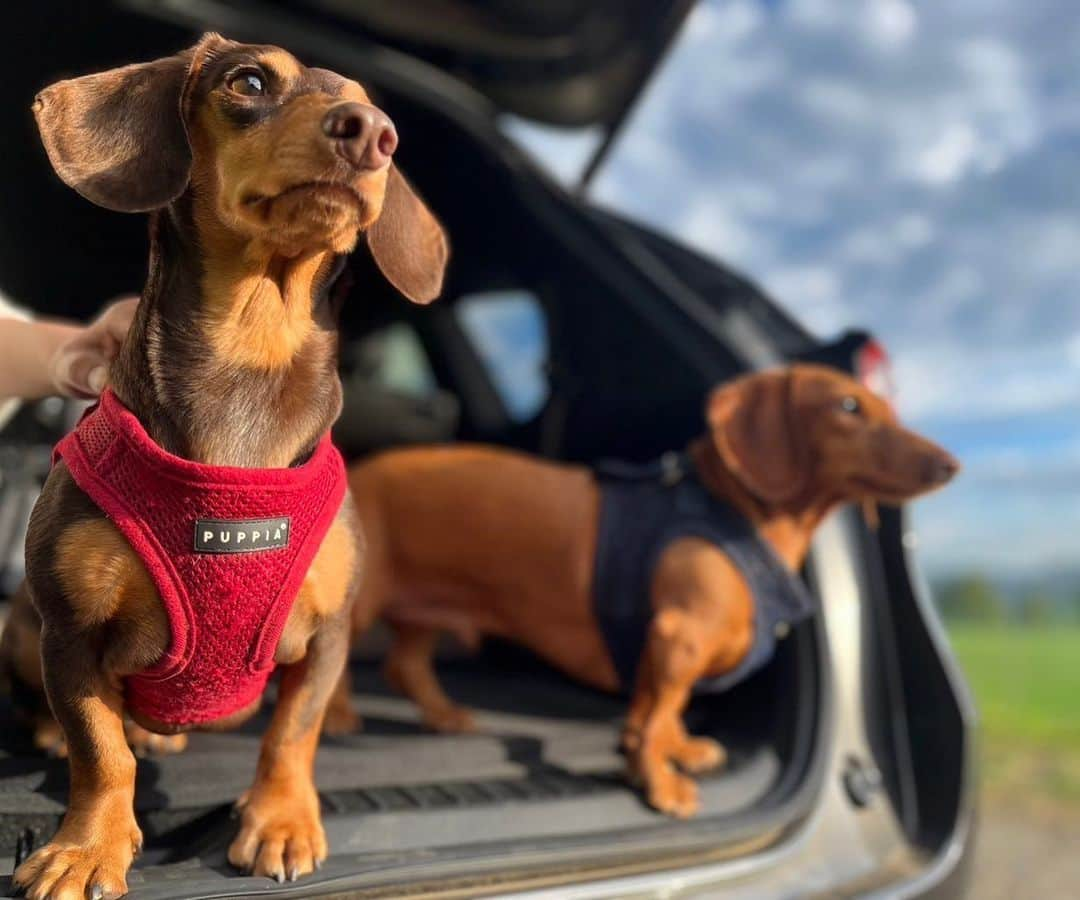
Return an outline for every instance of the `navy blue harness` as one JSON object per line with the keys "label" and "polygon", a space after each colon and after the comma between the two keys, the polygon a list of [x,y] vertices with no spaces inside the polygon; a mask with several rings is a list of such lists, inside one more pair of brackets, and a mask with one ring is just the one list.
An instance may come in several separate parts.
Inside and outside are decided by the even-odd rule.
{"label": "navy blue harness", "polygon": [[662,551],[678,538],[697,537],[716,545],[734,562],[750,585],[755,604],[755,634],[752,648],[734,670],[698,682],[694,692],[715,692],[726,690],[766,664],[772,658],[778,639],[786,635],[791,626],[811,616],[815,608],[814,599],[800,578],[789,570],[739,511],[710,494],[699,481],[689,460],[678,454],[667,454],[659,462],[644,466],[605,464],[596,470],[602,497],[593,589],[594,610],[623,689],[632,690],[653,614],[650,592],[653,575]]}

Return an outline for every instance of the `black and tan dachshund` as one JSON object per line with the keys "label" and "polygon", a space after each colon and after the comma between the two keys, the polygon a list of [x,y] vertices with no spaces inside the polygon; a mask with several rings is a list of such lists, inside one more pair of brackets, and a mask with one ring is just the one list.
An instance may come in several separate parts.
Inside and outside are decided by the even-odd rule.
{"label": "black and tan dachshund", "polygon": [[[197,465],[273,471],[301,465],[314,453],[340,411],[336,321],[327,292],[346,255],[362,240],[389,281],[415,302],[430,302],[440,291],[448,250],[442,228],[390,161],[399,139],[393,125],[358,83],[326,70],[305,67],[281,48],[239,44],[210,33],[176,56],[56,83],[39,94],[33,108],[50,161],[61,179],[91,201],[118,212],[151,212],[150,271],[136,318],[110,374],[112,397],[162,452]],[[44,688],[67,743],[71,775],[69,808],[56,835],[17,869],[13,881],[32,898],[116,897],[126,892],[126,874],[142,841],[133,810],[135,761],[124,735],[125,682],[151,669],[168,653],[175,634],[156,582],[126,536],[78,486],[66,457],[55,465],[33,514],[27,542],[28,586],[41,622],[40,649]],[[313,777],[313,761],[327,701],[346,660],[349,631],[347,601],[359,562],[355,517],[347,501],[336,508],[270,652],[283,671],[276,708],[264,739],[253,785],[240,802],[239,832],[228,852],[232,864],[257,874],[292,879],[312,871],[328,853]],[[278,537],[233,525],[232,537],[273,549]],[[17,674],[32,685],[36,652],[22,645]],[[254,713],[257,698],[213,727],[231,726]],[[142,717],[140,726],[169,734],[176,726]],[[211,542],[229,538],[207,530]],[[33,628],[20,631],[32,643]]]}

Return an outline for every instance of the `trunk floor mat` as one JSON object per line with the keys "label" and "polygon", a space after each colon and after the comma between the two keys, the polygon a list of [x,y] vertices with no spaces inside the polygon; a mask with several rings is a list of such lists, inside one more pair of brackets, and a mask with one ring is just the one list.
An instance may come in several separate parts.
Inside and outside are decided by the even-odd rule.
{"label": "trunk floor mat", "polygon": [[[364,721],[361,733],[322,740],[317,761],[317,783],[323,799],[328,833],[334,853],[321,874],[329,878],[339,866],[354,872],[364,859],[370,865],[378,854],[460,845],[464,835],[472,842],[494,842],[520,836],[534,838],[607,833],[615,826],[655,828],[670,821],[646,808],[622,777],[624,762],[616,747],[626,701],[576,685],[540,664],[501,650],[439,666],[448,694],[477,713],[478,733],[452,736],[431,734],[420,727],[414,706],[388,691],[374,664],[354,663],[354,702]],[[194,734],[184,754],[139,760],[136,805],[149,849],[138,865],[151,884],[159,873],[191,865],[195,856],[236,890],[246,881],[265,886],[265,879],[239,879],[223,860],[234,826],[227,817],[227,806],[250,785],[268,713],[267,709],[236,733]],[[767,793],[779,775],[781,762],[765,740],[769,716],[724,716],[724,697],[697,698],[687,716],[691,731],[718,736],[730,753],[727,767],[702,781],[703,816],[745,810]],[[20,730],[8,727],[0,735],[0,860],[13,858],[18,839],[38,845],[49,837],[63,811],[67,788],[67,762],[34,754]]]}

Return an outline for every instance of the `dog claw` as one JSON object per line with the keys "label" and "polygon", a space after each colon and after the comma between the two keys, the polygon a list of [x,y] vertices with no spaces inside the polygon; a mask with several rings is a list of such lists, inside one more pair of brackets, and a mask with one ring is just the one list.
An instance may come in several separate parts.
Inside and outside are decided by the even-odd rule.
{"label": "dog claw", "polygon": [[104,888],[100,885],[94,885],[91,891],[91,900],[103,900],[104,896]]}
{"label": "dog claw", "polygon": [[250,792],[248,804],[241,814],[241,826],[228,851],[229,862],[237,868],[282,884],[299,880],[312,869],[315,853],[326,855],[326,839],[318,815],[318,796],[309,784],[301,782],[294,793],[284,795],[260,785]]}
{"label": "dog claw", "polygon": [[314,868],[317,870],[321,869],[324,861],[320,858],[316,858],[313,860]]}

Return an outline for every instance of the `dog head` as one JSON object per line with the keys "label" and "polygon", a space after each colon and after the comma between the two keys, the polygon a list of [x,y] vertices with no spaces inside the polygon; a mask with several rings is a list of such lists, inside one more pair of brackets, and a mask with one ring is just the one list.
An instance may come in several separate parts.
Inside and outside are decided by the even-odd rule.
{"label": "dog head", "polygon": [[852,378],[826,367],[802,364],[784,369],[751,374],[715,389],[708,399],[706,416],[712,443],[727,470],[760,502],[775,506],[810,501],[878,501],[900,503],[945,485],[960,470],[954,456],[928,439],[900,425],[890,404]]}
{"label": "dog head", "polygon": [[377,264],[392,284],[413,301],[428,302],[439,294],[448,253],[443,229],[391,161],[399,139],[390,118],[372,103],[362,85],[329,71],[305,66],[279,47],[240,44],[209,33],[193,47],[174,56],[59,82],[38,93],[33,109],[51,164],[64,182],[95,203],[116,211],[137,212],[162,208],[191,192],[202,241],[224,235],[261,243],[287,258],[311,251],[349,252],[364,233]]}

